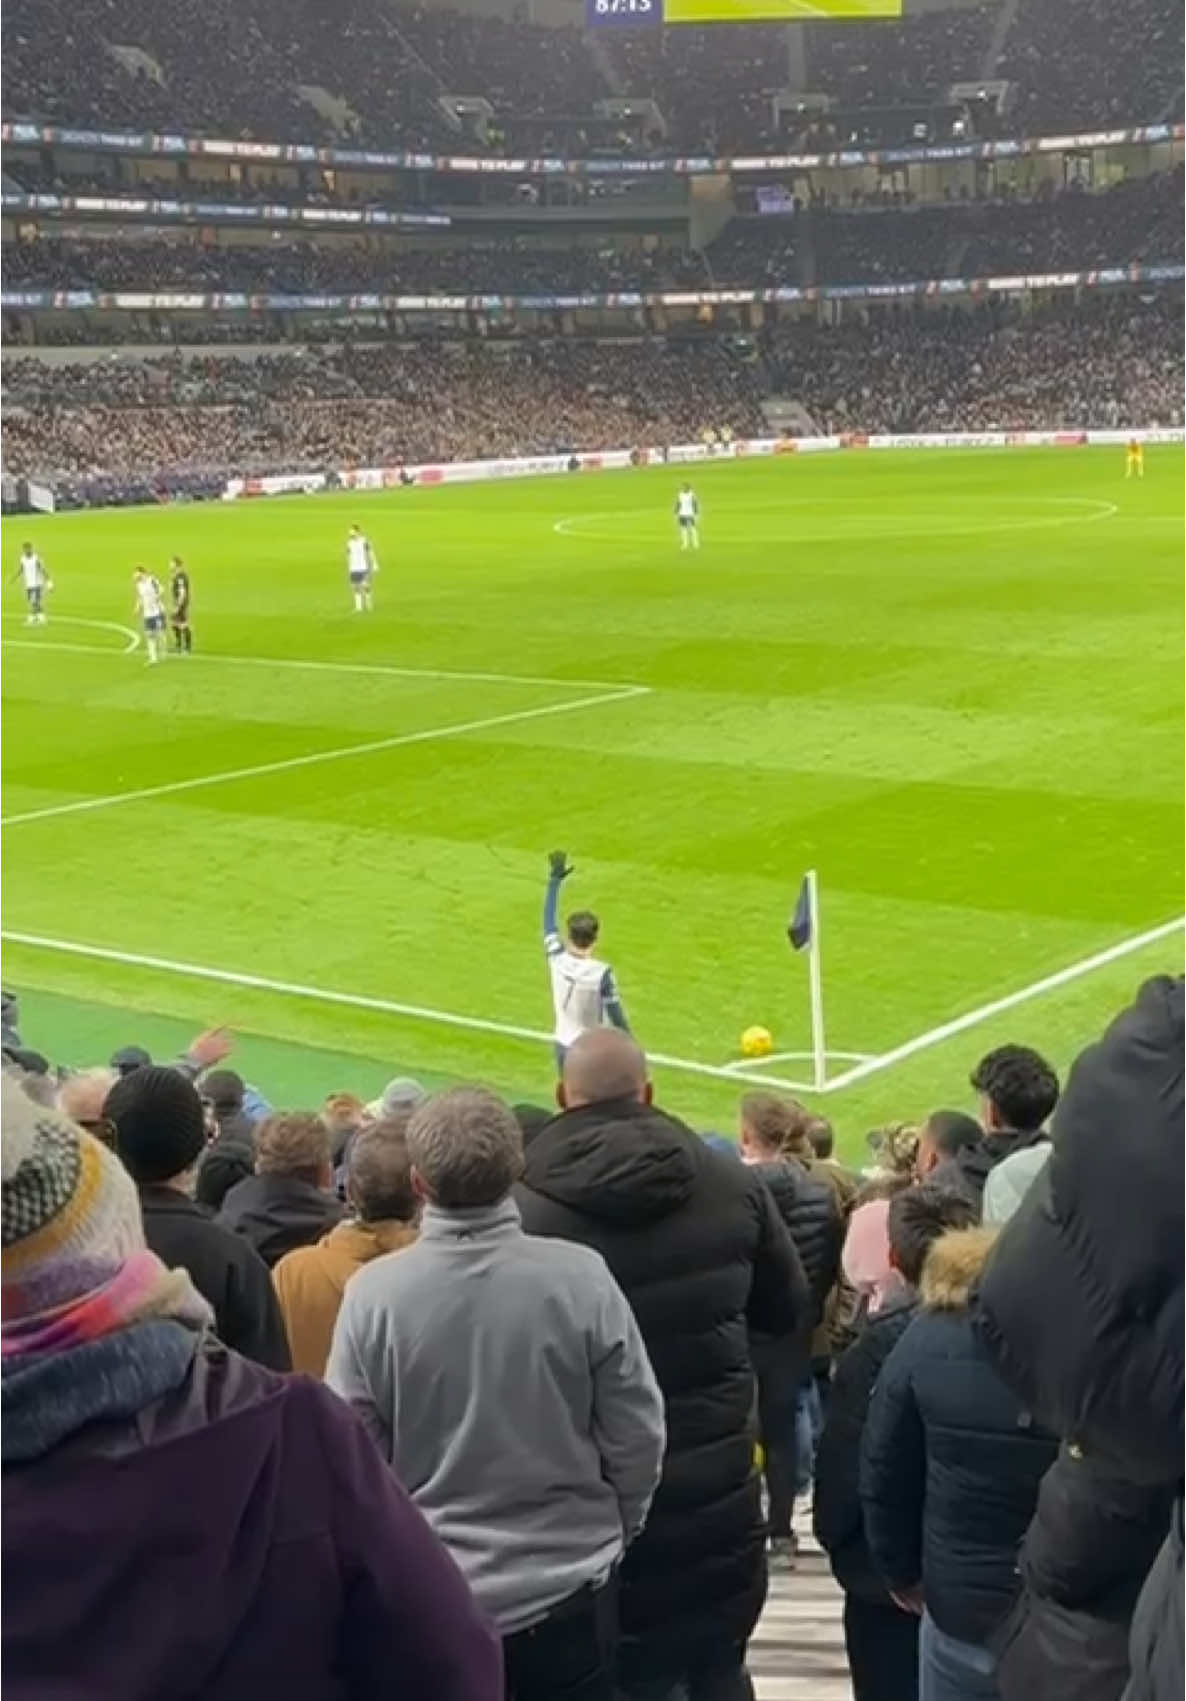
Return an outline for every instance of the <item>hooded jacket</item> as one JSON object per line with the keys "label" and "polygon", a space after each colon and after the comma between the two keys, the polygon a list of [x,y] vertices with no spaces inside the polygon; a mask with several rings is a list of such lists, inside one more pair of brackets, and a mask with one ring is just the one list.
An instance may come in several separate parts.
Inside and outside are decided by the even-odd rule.
{"label": "hooded jacket", "polygon": [[502,1694],[501,1652],[459,1573],[342,1401],[308,1378],[275,1376],[206,1338],[196,1349],[174,1322],[138,1323],[78,1349],[5,1364],[3,1403],[5,1541],[3,1652],[5,1701],[83,1696],[92,1701],[233,1701],[267,1697],[296,1701],[496,1701]]}
{"label": "hooded jacket", "polygon": [[287,1254],[274,1266],[272,1277],[291,1348],[293,1369],[321,1378],[324,1374],[335,1324],[347,1282],[356,1271],[380,1255],[401,1250],[416,1241],[416,1224],[394,1220],[366,1223],[351,1219],[339,1223],[313,1246],[300,1247]]}
{"label": "hooded jacket", "polygon": [[346,1207],[331,1194],[295,1177],[272,1173],[254,1174],[237,1183],[226,1196],[217,1220],[249,1241],[270,1268],[292,1249],[312,1244],[344,1217]]}
{"label": "hooded jacket", "polygon": [[524,1179],[517,1192],[526,1232],[578,1241],[602,1253],[634,1311],[666,1403],[667,1443],[662,1478],[645,1531],[626,1554],[621,1573],[622,1667],[627,1682],[685,1671],[699,1647],[745,1642],[766,1597],[765,1543],[754,1460],[754,1383],[747,1328],[787,1336],[803,1325],[809,1301],[800,1261],[762,1181],[751,1169],[712,1151],[676,1119],[634,1100],[617,1100],[567,1111],[538,1133],[527,1148]]}
{"label": "hooded jacket", "polygon": [[[1184,998],[1182,977],[1158,976],[1144,983],[1135,1000],[1075,1062],[1055,1116],[1052,1157],[998,1241],[980,1284],[976,1324],[986,1350],[1006,1379],[1043,1419],[1105,1468],[1130,1482],[1181,1488],[1183,1447],[1183,1146]],[[1132,1645],[1133,1701],[1181,1697],[1183,1681],[1182,1528],[1180,1501],[1170,1531],[1135,1613]]]}
{"label": "hooded jacket", "polygon": [[890,1589],[908,1589],[921,1581],[928,1610],[940,1630],[963,1641],[983,1645],[1008,1612],[1018,1592],[1016,1555],[1035,1508],[1040,1480],[1055,1457],[1057,1445],[1000,1378],[972,1327],[970,1296],[993,1240],[991,1230],[950,1231],[931,1246],[920,1283],[921,1309],[888,1358],[875,1387],[862,1441],[860,1486],[866,1536],[873,1559]]}
{"label": "hooded jacket", "polygon": [[217,1116],[218,1133],[206,1148],[200,1163],[195,1188],[195,1195],[199,1203],[214,1211],[219,1210],[227,1193],[239,1182],[253,1174],[255,1162],[254,1120],[240,1107]]}

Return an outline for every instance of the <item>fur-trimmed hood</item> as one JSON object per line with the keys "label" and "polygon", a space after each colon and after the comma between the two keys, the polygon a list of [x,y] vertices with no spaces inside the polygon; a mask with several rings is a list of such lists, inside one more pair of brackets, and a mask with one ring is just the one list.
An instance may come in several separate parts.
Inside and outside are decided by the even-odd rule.
{"label": "fur-trimmed hood", "polygon": [[925,1258],[920,1283],[920,1297],[924,1309],[934,1311],[962,1311],[968,1308],[972,1290],[985,1264],[998,1232],[995,1227],[982,1226],[973,1228],[949,1231],[934,1242]]}

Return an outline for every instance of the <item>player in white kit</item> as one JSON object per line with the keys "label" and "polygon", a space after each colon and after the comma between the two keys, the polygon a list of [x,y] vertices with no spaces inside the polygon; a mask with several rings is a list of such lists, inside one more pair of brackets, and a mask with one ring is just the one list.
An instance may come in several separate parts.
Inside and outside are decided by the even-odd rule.
{"label": "player in white kit", "polygon": [[26,625],[45,625],[47,618],[44,608],[44,597],[53,587],[41,558],[29,543],[24,543],[21,551],[17,571],[13,576],[21,578],[25,592],[29,611],[26,617]]}
{"label": "player in white kit", "polygon": [[158,578],[142,567],[134,570],[134,580],[136,607],[142,622],[149,665],[157,663],[163,655],[166,614],[163,589]]}
{"label": "player in white kit", "polygon": [[567,917],[565,938],[558,931],[557,912],[560,887],[572,870],[564,852],[553,851],[549,859],[549,876],[543,914],[544,944],[550,972],[554,1009],[554,1037],[557,1066],[562,1070],[565,1053],[582,1032],[609,1024],[629,1032],[628,1024],[611,967],[593,955],[599,932],[599,919],[590,911],[578,911]]}
{"label": "player in white kit", "polygon": [[373,608],[372,591],[373,576],[378,570],[378,564],[371,544],[357,525],[352,525],[347,542],[347,567],[355,612],[369,611]]}
{"label": "player in white kit", "polygon": [[681,550],[699,549],[700,541],[698,524],[699,510],[698,500],[690,484],[684,484],[677,497],[675,511],[680,538]]}

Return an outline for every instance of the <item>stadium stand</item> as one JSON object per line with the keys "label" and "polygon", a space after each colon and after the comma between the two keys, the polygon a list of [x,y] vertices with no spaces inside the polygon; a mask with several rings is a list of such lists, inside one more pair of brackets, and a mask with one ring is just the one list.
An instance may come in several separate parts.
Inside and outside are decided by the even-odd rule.
{"label": "stadium stand", "polygon": [[[527,1378],[424,1324],[453,1280],[464,1245],[477,1258],[497,1224],[503,1252],[469,1294],[490,1293],[519,1254],[518,1221],[548,1223],[552,1283],[538,1321],[525,1294],[482,1321],[513,1352],[520,1313],[548,1332],[549,1362],[557,1363],[580,1294],[563,1286],[569,1243],[596,1241],[621,1286],[606,1294],[627,1337],[597,1408],[617,1420],[601,1469],[643,1523],[660,1472],[679,1472],[681,1497],[647,1524],[620,1573],[633,1634],[600,1640],[608,1695],[619,1656],[627,1696],[653,1692],[629,1677],[643,1654],[730,1684],[717,1693],[766,1701],[850,1701],[846,1648],[861,1701],[900,1701],[914,1667],[884,1683],[912,1635],[888,1594],[911,1595],[889,1556],[910,1550],[927,1592],[921,1671],[989,1670],[992,1626],[1011,1610],[1016,1633],[1000,1662],[999,1696],[1014,1701],[1104,1669],[1122,1684],[1132,1667],[1157,1674],[1144,1694],[1169,1701],[1182,1672],[1170,1625],[1178,1594],[1181,1255],[1182,981],[1158,976],[1075,1064],[1051,1122],[1018,1120],[1029,1072],[1041,1074],[1044,1106],[1058,1098],[1058,1079],[1035,1051],[999,1047],[971,1073],[984,1084],[983,1123],[960,1154],[984,1190],[985,1230],[979,1193],[939,1183],[943,1160],[916,1137],[898,1140],[900,1174],[873,1167],[860,1179],[816,1154],[804,1131],[823,1126],[795,1101],[762,1095],[763,1115],[787,1129],[781,1155],[752,1168],[647,1103],[621,1080],[626,1036],[583,1035],[565,1065],[569,1109],[555,1115],[468,1090],[431,1096],[403,1077],[329,1133],[340,1081],[318,1113],[273,1113],[258,1086],[241,1091],[247,1140],[264,1156],[213,1217],[188,1196],[211,1151],[202,1103],[224,1083],[231,1037],[211,1031],[163,1068],[142,1047],[123,1047],[108,1070],[52,1065],[22,1032],[16,995],[3,995],[6,1534],[25,1558],[7,1582],[3,1648],[11,1681],[85,1673],[101,1642],[76,1600],[99,1566],[124,1563],[132,1580],[104,1614],[104,1633],[157,1607],[157,1635],[121,1637],[118,1671],[129,1694],[199,1656],[216,1672],[203,1692],[220,1701],[260,1659],[307,1701],[328,1693],[328,1647],[345,1637],[353,1654],[335,1692],[364,1701],[398,1654],[406,1681],[448,1701],[497,1701],[519,1654],[513,1602],[535,1601],[537,1679],[511,1691],[532,1701],[554,1695],[537,1672],[553,1628],[564,1648],[604,1578],[604,1529],[580,1484],[590,1399],[563,1399],[564,1379]],[[796,1508],[797,1556],[765,1578],[756,1493],[729,1500],[760,1541],[725,1545],[703,1520],[730,1459],[700,1456],[693,1418],[750,1445],[749,1404],[732,1405],[735,1358],[761,1320],[791,1341],[808,1299],[788,1197],[825,1174],[845,1179],[849,1319],[814,1372],[828,1392],[815,1470],[816,1508]],[[518,1428],[538,1455],[530,1401],[547,1402],[552,1493],[574,1501],[562,1533],[566,1572],[590,1577],[552,1624],[556,1579],[504,1555],[539,1551],[534,1506],[519,1482],[528,1460],[507,1425],[425,1425],[421,1403],[392,1404],[365,1320],[398,1288],[383,1351],[428,1355],[436,1388],[461,1375],[466,1405],[527,1400]],[[232,1606],[191,1618],[160,1610],[159,1570],[185,1530],[184,1553],[240,1557]],[[330,1342],[323,1380],[285,1381],[276,1308],[243,1204],[272,1182],[270,1227],[291,1248],[274,1270],[284,1332]],[[643,1187],[656,1143],[698,1179],[641,1226],[592,1227],[627,1165]],[[284,1409],[285,1458],[299,1445],[301,1472],[232,1470],[267,1406]],[[768,1226],[739,1281],[711,1253],[769,1189]],[[75,1518],[84,1507],[94,1540],[67,1571],[35,1532],[48,1507]],[[240,1356],[211,1334],[233,1267],[257,1330]],[[170,1516],[132,1519],[104,1487],[115,1455],[127,1490],[146,1484]],[[1046,1303],[1061,1267],[1093,1246],[1099,1269],[1070,1305]],[[1145,1360],[1136,1426],[1123,1376],[1098,1379],[1100,1353]],[[339,1554],[358,1586],[335,1588],[332,1564],[297,1618],[291,1594],[327,1554]],[[710,1296],[716,1347],[689,1382],[690,1320]],[[1000,1211],[990,1180],[1037,1151],[1047,1160]],[[1055,1590],[1082,1639],[1055,1654],[1042,1636]],[[1150,1291],[1159,1296],[1134,1344],[1115,1346],[1117,1316]],[[1078,1446],[1056,1450],[1069,1416],[1100,1451],[1088,1475]],[[565,1169],[574,1132],[602,1169]],[[652,1545],[673,1516],[687,1532],[677,1552]],[[335,1400],[346,1391],[368,1421],[369,1441]],[[672,1280],[688,1282],[689,1304],[673,1313],[665,1299]],[[608,1276],[592,1260],[578,1263],[581,1293]],[[1025,1445],[1001,1446],[1023,1404]],[[481,1559],[493,1531],[503,1561],[490,1573]],[[1135,1214],[1114,1216],[1119,1185]],[[641,1258],[640,1234],[667,1250]],[[382,1284],[364,1273],[388,1253]],[[416,1482],[409,1498],[385,1467]],[[747,1576],[744,1598],[720,1585]],[[563,1217],[548,1190],[565,1185]]]}
{"label": "stadium stand", "polygon": [[[272,28],[266,0],[212,0],[196,38],[184,0],[160,0],[148,13],[133,0],[18,0],[4,10],[5,106],[9,115],[298,141],[355,137],[373,144],[454,145],[460,133],[441,105],[441,95],[483,97],[496,116],[492,128],[465,136],[465,146],[505,146],[516,119],[548,118],[531,130],[542,153],[576,143],[584,120],[587,144],[618,138],[618,149],[752,149],[777,134],[771,95],[778,91],[826,94],[841,113],[936,105],[953,83],[1002,78],[1013,86],[1005,120],[1012,133],[1157,120],[1181,111],[1182,10],[1167,0],[1021,0],[1006,18],[993,3],[933,10],[893,23],[803,24],[804,52],[796,57],[785,26],[753,25],[619,33],[601,56],[578,31],[492,15],[355,0],[331,13],[306,0],[286,8],[283,31]],[[599,124],[593,107],[614,95],[655,100],[664,126],[629,133]],[[993,57],[999,19],[1009,25]]]}

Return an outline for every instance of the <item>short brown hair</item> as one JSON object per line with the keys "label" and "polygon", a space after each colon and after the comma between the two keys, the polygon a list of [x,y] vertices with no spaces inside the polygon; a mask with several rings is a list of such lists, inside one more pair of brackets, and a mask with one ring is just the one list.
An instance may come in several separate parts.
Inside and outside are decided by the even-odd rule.
{"label": "short brown hair", "polygon": [[331,1145],[329,1131],[320,1117],[313,1113],[284,1111],[267,1115],[255,1129],[256,1173],[288,1176],[318,1186],[331,1162]]}
{"label": "short brown hair", "polygon": [[360,1129],[353,1137],[346,1160],[347,1197],[360,1221],[368,1223],[390,1220],[410,1221],[415,1217],[418,1203],[411,1181],[411,1164],[406,1135],[412,1111],[410,1106],[405,1112],[381,1119]]}
{"label": "short brown hair", "polygon": [[479,1087],[456,1087],[434,1095],[417,1108],[409,1121],[407,1138],[412,1162],[432,1202],[445,1210],[489,1206],[504,1199],[523,1169],[523,1144],[520,1126],[506,1105],[494,1094]]}
{"label": "short brown hair", "polygon": [[740,1108],[741,1119],[757,1146],[766,1152],[809,1160],[815,1155],[810,1138],[810,1129],[816,1118],[796,1099],[763,1092],[748,1093],[742,1098]]}

